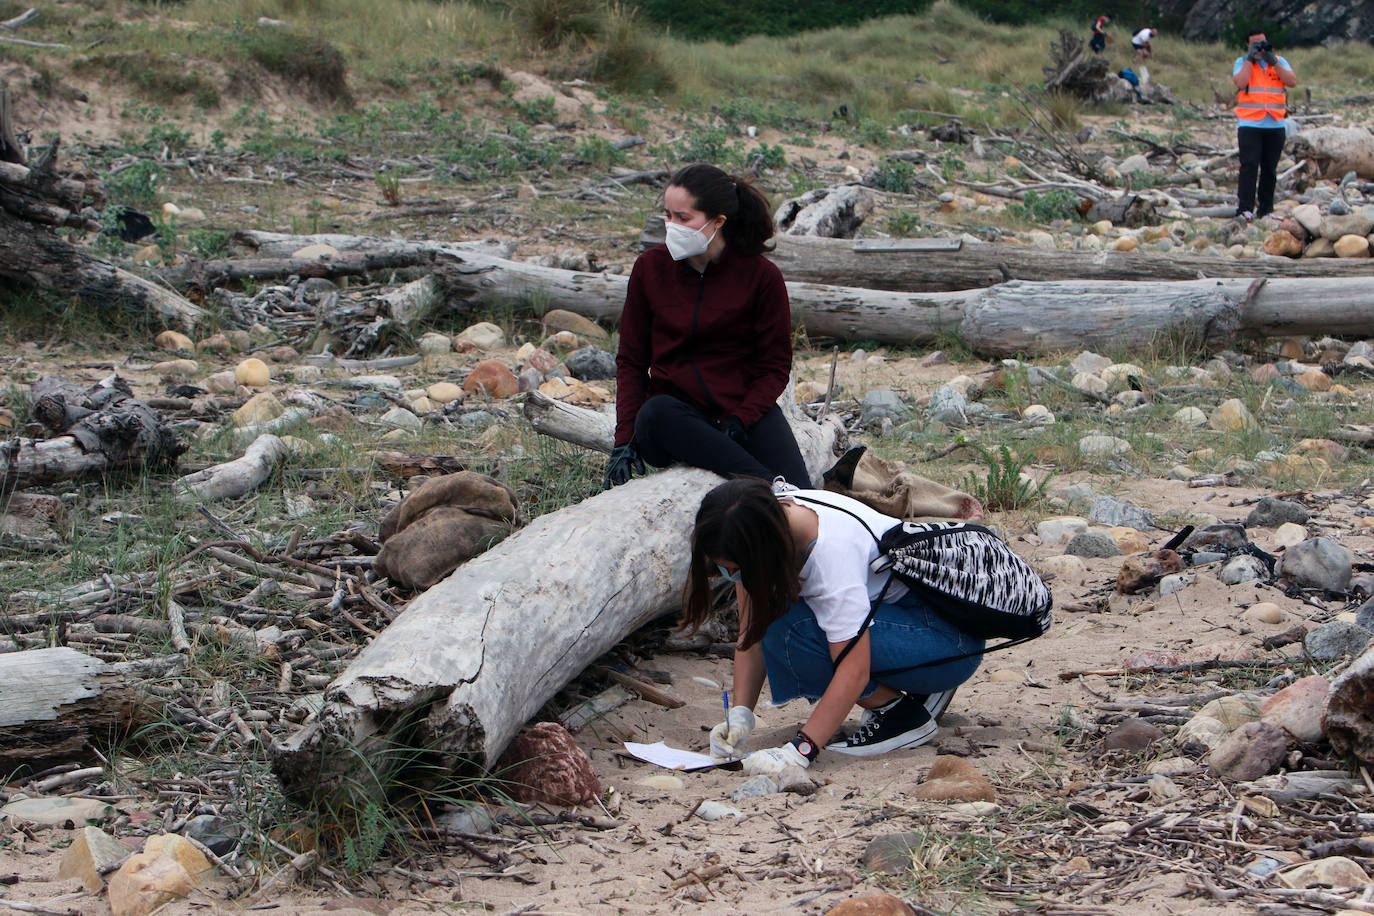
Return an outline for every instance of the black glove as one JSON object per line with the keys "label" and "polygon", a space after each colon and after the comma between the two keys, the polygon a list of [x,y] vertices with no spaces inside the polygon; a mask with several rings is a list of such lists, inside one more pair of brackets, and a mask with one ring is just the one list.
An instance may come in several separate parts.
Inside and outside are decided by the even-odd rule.
{"label": "black glove", "polygon": [[1277,67],[1277,56],[1274,51],[1271,49],[1261,52],[1261,59],[1267,64],[1272,67]]}
{"label": "black glove", "polygon": [[603,480],[603,489],[608,489],[627,482],[637,473],[643,476],[646,472],[646,468],[633,443],[612,448],[610,457]]}
{"label": "black glove", "polygon": [[720,421],[720,429],[730,439],[743,447],[747,445],[748,435],[743,423],[738,417],[731,415]]}

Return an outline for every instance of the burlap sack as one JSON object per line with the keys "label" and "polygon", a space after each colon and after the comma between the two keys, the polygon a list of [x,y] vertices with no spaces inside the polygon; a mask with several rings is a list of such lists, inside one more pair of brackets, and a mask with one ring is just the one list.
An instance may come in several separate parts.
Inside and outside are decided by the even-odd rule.
{"label": "burlap sack", "polygon": [[426,589],[441,580],[466,560],[485,550],[511,532],[518,523],[516,500],[509,488],[488,476],[465,471],[428,481],[398,505],[382,522],[380,529],[383,546],[374,561],[374,568],[393,582],[409,588]]}
{"label": "burlap sack", "polygon": [[908,472],[898,463],[888,462],[862,446],[854,446],[824,475],[825,489],[854,498],[887,515],[904,520],[915,521],[955,520],[962,521],[980,520],[985,513],[981,503],[973,496]]}

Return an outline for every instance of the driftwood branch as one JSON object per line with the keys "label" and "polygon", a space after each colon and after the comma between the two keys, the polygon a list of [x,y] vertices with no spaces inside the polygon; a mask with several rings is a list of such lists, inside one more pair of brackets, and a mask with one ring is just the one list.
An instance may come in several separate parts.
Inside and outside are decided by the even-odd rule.
{"label": "driftwood branch", "polygon": [[237,459],[210,467],[178,479],[173,488],[178,498],[211,500],[236,498],[254,490],[267,480],[283,458],[290,452],[286,443],[277,436],[269,433],[260,436],[250,444],[243,455]]}
{"label": "driftwood branch", "polygon": [[[326,701],[317,719],[274,749],[274,769],[287,791],[301,799],[329,798],[358,777],[362,760],[387,781],[395,747],[429,747],[441,771],[490,766],[519,729],[555,692],[636,627],[678,607],[686,572],[686,537],[700,497],[721,478],[697,469],[671,469],[637,479],[539,519],[472,560],[415,600],[326,690]],[[838,425],[812,423],[786,397],[782,400],[813,476],[832,462]],[[596,531],[597,548],[573,560],[563,556],[570,537],[578,531]]]}

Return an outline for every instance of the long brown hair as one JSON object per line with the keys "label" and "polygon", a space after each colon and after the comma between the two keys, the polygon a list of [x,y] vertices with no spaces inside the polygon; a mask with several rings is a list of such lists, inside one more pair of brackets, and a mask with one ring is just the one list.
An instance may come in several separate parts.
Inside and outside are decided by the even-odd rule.
{"label": "long brown hair", "polygon": [[743,589],[748,596],[747,624],[740,634],[738,647],[744,650],[759,642],[770,625],[785,614],[799,594],[799,580],[793,564],[794,553],[790,529],[784,512],[770,486],[760,478],[739,478],[727,481],[710,491],[703,499],[696,516],[691,545],[691,558],[684,598],[684,621],[695,630],[711,616],[711,600],[708,579],[717,573],[715,562],[721,558],[739,566]]}
{"label": "long brown hair", "polygon": [[721,230],[726,241],[740,254],[757,255],[773,249],[769,242],[775,231],[772,208],[765,196],[748,178],[740,175],[731,176],[714,165],[698,163],[679,168],[668,181],[669,186],[681,187],[694,197],[696,209],[701,210],[709,220],[724,215],[727,219]]}

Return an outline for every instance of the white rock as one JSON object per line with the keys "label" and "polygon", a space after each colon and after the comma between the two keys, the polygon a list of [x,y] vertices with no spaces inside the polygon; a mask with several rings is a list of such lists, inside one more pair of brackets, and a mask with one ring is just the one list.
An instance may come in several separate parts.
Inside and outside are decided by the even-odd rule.
{"label": "white rock", "polygon": [[394,406],[379,418],[381,423],[394,428],[414,432],[420,431],[424,422],[412,412],[400,406]]}
{"label": "white rock", "polygon": [[1047,557],[1036,562],[1036,566],[1043,575],[1053,575],[1056,580],[1071,585],[1081,585],[1086,582],[1088,575],[1086,564],[1081,557],[1066,555]]}
{"label": "white rock", "polygon": [[1179,409],[1173,415],[1173,420],[1180,425],[1192,428],[1201,428],[1207,424],[1207,416],[1200,408],[1188,406]]}
{"label": "white rock", "polygon": [[419,337],[418,348],[421,354],[428,355],[440,355],[450,353],[453,348],[453,343],[448,335],[435,332],[429,332]]}
{"label": "white rock", "polygon": [[1197,580],[1193,573],[1179,573],[1166,576],[1160,580],[1158,588],[1161,597],[1177,592],[1193,584]]}
{"label": "white rock", "polygon": [[1080,372],[1075,374],[1072,380],[1072,384],[1076,387],[1094,393],[1101,394],[1105,394],[1108,389],[1107,382],[1098,375],[1091,373]]}
{"label": "white rock", "polygon": [[1129,442],[1120,438],[1106,435],[1089,435],[1080,439],[1078,445],[1080,456],[1087,458],[1119,457],[1132,453],[1132,447]]}
{"label": "white rock", "polygon": [[477,348],[483,350],[496,348],[505,345],[505,336],[503,330],[498,326],[490,322],[479,322],[463,330],[457,337],[457,341],[470,343]]}
{"label": "white rock", "polygon": [[1087,532],[1089,525],[1087,520],[1081,517],[1067,516],[1041,521],[1037,526],[1037,534],[1044,545],[1056,545],[1066,543],[1078,534]]}
{"label": "white rock", "polygon": [[1275,530],[1273,541],[1275,548],[1288,548],[1301,542],[1307,538],[1307,531],[1304,526],[1290,522],[1285,522]]}
{"label": "white rock", "polygon": [[335,247],[325,244],[313,244],[302,247],[293,252],[292,257],[296,259],[309,260],[331,259],[340,257],[340,253]]}

